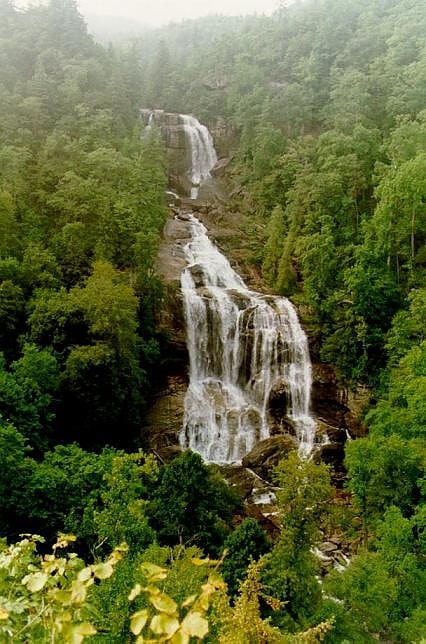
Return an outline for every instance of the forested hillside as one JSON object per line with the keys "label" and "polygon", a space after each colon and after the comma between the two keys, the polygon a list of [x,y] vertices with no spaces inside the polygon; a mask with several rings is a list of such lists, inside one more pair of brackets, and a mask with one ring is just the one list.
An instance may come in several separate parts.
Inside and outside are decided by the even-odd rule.
{"label": "forested hillside", "polygon": [[[282,9],[272,17],[210,18],[163,27],[117,49],[100,47],[89,35],[74,0],[51,0],[47,5],[18,11],[10,0],[0,0],[0,536],[0,641],[9,642],[153,641],[230,643],[293,642],[422,642],[426,632],[426,610],[424,473],[426,412],[426,43],[426,11],[422,0],[307,0]],[[140,107],[192,113],[212,127],[220,121],[234,147],[227,174],[235,187],[230,206],[245,213],[253,261],[271,290],[298,303],[316,358],[332,364],[343,387],[371,387],[372,403],[365,419],[369,436],[346,443],[348,504],[337,506],[327,466],[291,454],[276,467],[277,502],[276,535],[267,535],[257,520],[245,517],[240,499],[216,469],[188,450],[165,466],[139,449],[145,447],[141,429],[149,397],[160,376],[167,341],[155,330],[162,303],[162,285],[153,268],[165,217],[166,156],[159,132],[141,138]],[[352,558],[348,567],[321,573],[315,545],[336,533]],[[71,544],[77,555],[60,553]]]}

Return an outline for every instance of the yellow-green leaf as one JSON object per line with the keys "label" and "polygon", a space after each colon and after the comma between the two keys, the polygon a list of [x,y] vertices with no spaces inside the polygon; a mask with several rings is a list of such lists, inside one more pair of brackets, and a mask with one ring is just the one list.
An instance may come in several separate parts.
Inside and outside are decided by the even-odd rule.
{"label": "yellow-green leaf", "polygon": [[167,572],[165,569],[153,564],[146,562],[141,564],[140,568],[143,573],[149,577],[151,581],[157,581],[165,579],[167,576]]}
{"label": "yellow-green leaf", "polygon": [[76,536],[71,534],[65,534],[59,533],[58,539],[53,548],[55,550],[58,548],[64,548],[68,547],[69,544],[76,541]]}
{"label": "yellow-green leaf", "polygon": [[54,598],[55,596],[55,601],[59,602],[62,604],[66,605],[71,603],[71,599],[72,595],[70,590],[60,590],[55,593]]}
{"label": "yellow-green leaf", "polygon": [[182,631],[191,637],[197,637],[203,639],[208,632],[208,623],[206,619],[198,612],[193,612],[188,614],[187,614],[185,618],[182,623],[181,627]]}
{"label": "yellow-green leaf", "polygon": [[212,585],[217,589],[225,587],[224,586],[224,582],[222,577],[217,572],[213,571],[214,572],[211,572],[208,579],[208,583]]}
{"label": "yellow-green leaf", "polygon": [[131,620],[130,624],[131,632],[135,635],[139,635],[146,623],[149,615],[148,610],[144,609],[144,610],[139,611],[131,616]]}
{"label": "yellow-green leaf", "polygon": [[75,603],[82,603],[85,601],[87,593],[87,587],[81,582],[75,580],[72,585],[71,601]]}
{"label": "yellow-green leaf", "polygon": [[170,641],[171,644],[189,644],[190,640],[190,637],[180,629],[174,633]]}
{"label": "yellow-green leaf", "polygon": [[209,561],[208,559],[195,558],[190,559],[195,566],[201,566],[206,565],[210,562]]}
{"label": "yellow-green leaf", "polygon": [[165,635],[171,637],[179,628],[179,622],[177,618],[164,613],[159,615],[155,615],[152,619],[150,625],[151,630],[157,635]]}
{"label": "yellow-green leaf", "polygon": [[30,592],[37,592],[41,590],[45,585],[47,581],[48,577],[47,573],[37,572],[27,576],[27,580],[26,585]]}
{"label": "yellow-green leaf", "polygon": [[201,593],[198,603],[199,607],[204,611],[206,611],[209,609],[210,601],[210,594],[203,593],[202,595]]}
{"label": "yellow-green leaf", "polygon": [[93,570],[96,577],[101,580],[106,579],[112,576],[113,572],[113,568],[111,564],[106,562],[107,563],[101,563],[94,566]]}
{"label": "yellow-green leaf", "polygon": [[197,595],[195,594],[189,597],[181,604],[182,608],[185,608],[191,606],[197,598]]}
{"label": "yellow-green leaf", "polygon": [[88,566],[79,571],[77,578],[78,580],[83,582],[86,581],[91,578],[92,574],[92,571],[90,566]]}
{"label": "yellow-green leaf", "polygon": [[178,607],[175,601],[167,595],[163,593],[158,594],[150,597],[150,601],[157,610],[168,615],[172,615],[176,613]]}
{"label": "yellow-green leaf", "polygon": [[73,634],[79,635],[82,636],[87,636],[94,635],[97,633],[97,629],[91,624],[87,622],[83,622],[73,627]]}
{"label": "yellow-green leaf", "polygon": [[133,588],[130,593],[129,592],[128,599],[129,601],[133,601],[137,596],[139,596],[142,590],[142,588],[140,584],[138,582]]}
{"label": "yellow-green leaf", "polygon": [[192,563],[197,566],[204,566],[202,565],[215,566],[217,565],[221,562],[218,560],[214,560],[209,558],[209,557],[203,559],[201,558],[197,558],[197,557],[191,559]]}

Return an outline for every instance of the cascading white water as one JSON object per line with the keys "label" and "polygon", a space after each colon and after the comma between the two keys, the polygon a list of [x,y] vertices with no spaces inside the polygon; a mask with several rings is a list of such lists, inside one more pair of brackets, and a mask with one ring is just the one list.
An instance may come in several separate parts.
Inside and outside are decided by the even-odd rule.
{"label": "cascading white water", "polygon": [[210,133],[206,126],[202,125],[196,118],[190,115],[180,115],[191,155],[191,161],[190,176],[192,185],[191,192],[191,198],[196,199],[198,195],[199,187],[210,175],[211,170],[217,162],[217,157],[212,138]]}
{"label": "cascading white water", "polygon": [[200,453],[206,461],[221,463],[239,462],[259,441],[269,436],[268,408],[271,392],[278,389],[285,392],[288,400],[287,415],[293,420],[299,442],[299,451],[306,456],[312,450],[315,434],[315,423],[309,412],[310,394],[312,377],[307,340],[291,303],[284,298],[259,294],[249,290],[226,259],[208,239],[205,227],[191,215],[192,240],[184,247],[188,265],[180,278],[184,299],[190,366],[190,383],[186,394],[184,420],[180,438],[181,446]]}

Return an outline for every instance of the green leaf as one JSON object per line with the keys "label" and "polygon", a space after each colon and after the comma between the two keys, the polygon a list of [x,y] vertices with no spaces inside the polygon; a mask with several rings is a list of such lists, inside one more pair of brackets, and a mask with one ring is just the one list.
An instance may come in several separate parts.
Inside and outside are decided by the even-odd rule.
{"label": "green leaf", "polygon": [[176,613],[178,607],[175,601],[167,595],[163,593],[159,593],[158,595],[152,596],[150,597],[150,601],[153,605],[158,611],[172,615]]}
{"label": "green leaf", "polygon": [[109,563],[101,563],[96,565],[95,565],[93,570],[95,575],[98,579],[106,579],[112,576],[113,572],[113,568],[111,564]]}
{"label": "green leaf", "polygon": [[202,613],[195,612],[187,614],[181,625],[182,631],[191,637],[197,637],[203,639],[208,632],[208,623],[206,619],[200,614]]}
{"label": "green leaf", "polygon": [[144,609],[132,615],[130,625],[131,632],[135,635],[139,635],[146,623],[149,615],[148,610]]}
{"label": "green leaf", "polygon": [[157,635],[166,635],[170,638],[179,628],[179,622],[177,618],[166,614],[162,614],[158,615],[155,615],[151,621],[150,627],[153,632]]}

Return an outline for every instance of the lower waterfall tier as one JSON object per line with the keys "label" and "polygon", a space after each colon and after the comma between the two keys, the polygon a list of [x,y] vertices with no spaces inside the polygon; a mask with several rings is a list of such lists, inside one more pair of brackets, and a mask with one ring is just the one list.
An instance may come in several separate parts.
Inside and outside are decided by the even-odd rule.
{"label": "lower waterfall tier", "polygon": [[192,216],[191,221],[192,240],[185,246],[185,254],[188,265],[182,275],[181,282],[184,299],[190,367],[190,382],[185,400],[184,424],[180,437],[181,446],[199,452],[206,461],[221,463],[238,463],[257,443],[270,435],[270,402],[275,392],[281,391],[282,415],[288,417],[294,425],[301,453],[309,454],[313,447],[315,435],[315,422],[309,412],[312,377],[307,340],[291,303],[284,298],[256,293],[248,289],[226,259],[210,241],[202,224]]}

